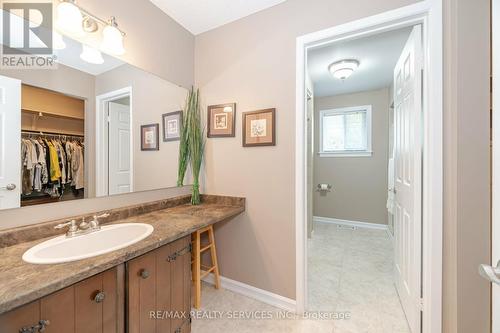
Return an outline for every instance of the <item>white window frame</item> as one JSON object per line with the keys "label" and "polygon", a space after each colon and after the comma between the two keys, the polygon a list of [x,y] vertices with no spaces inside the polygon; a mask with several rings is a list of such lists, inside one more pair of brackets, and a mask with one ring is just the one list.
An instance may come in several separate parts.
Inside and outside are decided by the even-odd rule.
{"label": "white window frame", "polygon": [[[361,105],[363,106],[346,107],[342,108],[328,109],[320,111],[319,128],[319,153],[320,157],[367,157],[372,156],[372,105]],[[366,126],[367,146],[366,150],[356,150],[328,151],[324,151],[323,146],[323,120],[325,116],[338,115],[344,115],[350,113],[357,112],[361,111],[366,113]]]}

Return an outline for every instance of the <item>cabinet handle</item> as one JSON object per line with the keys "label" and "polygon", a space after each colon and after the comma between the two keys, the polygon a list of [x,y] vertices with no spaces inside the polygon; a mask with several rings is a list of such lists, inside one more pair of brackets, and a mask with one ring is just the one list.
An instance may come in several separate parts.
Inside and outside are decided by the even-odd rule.
{"label": "cabinet handle", "polygon": [[19,333],[29,333],[44,332],[46,328],[46,326],[50,325],[50,321],[48,320],[40,320],[38,324],[28,328],[29,327],[24,327],[19,330]]}
{"label": "cabinet handle", "polygon": [[141,278],[146,279],[150,276],[149,270],[148,272],[146,269],[142,269],[140,272],[140,274]]}
{"label": "cabinet handle", "polygon": [[94,297],[93,299],[96,303],[100,303],[104,301],[105,300],[105,296],[106,296],[104,292],[102,291],[98,291]]}

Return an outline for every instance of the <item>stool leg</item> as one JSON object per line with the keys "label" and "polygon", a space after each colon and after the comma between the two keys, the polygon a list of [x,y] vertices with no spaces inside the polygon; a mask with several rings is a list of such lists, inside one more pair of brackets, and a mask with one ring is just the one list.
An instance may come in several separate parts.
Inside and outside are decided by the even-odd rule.
{"label": "stool leg", "polygon": [[194,297],[194,308],[199,309],[201,305],[201,278],[200,280],[201,272],[201,267],[200,244],[200,235],[198,231],[194,233],[195,235],[193,250],[194,254],[194,273],[193,271],[194,279],[194,284],[195,288]]}
{"label": "stool leg", "polygon": [[211,225],[208,231],[209,241],[211,245],[211,250],[210,248],[211,254],[211,256],[213,267],[214,265],[215,288],[218,289],[220,288],[220,277],[218,264],[217,257],[216,247],[214,233],[213,226]]}

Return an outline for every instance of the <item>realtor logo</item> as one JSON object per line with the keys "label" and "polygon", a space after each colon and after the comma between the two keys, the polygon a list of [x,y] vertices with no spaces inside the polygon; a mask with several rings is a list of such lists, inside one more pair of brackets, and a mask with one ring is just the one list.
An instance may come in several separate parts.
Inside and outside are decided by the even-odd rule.
{"label": "realtor logo", "polygon": [[47,69],[55,66],[52,44],[53,34],[53,18],[52,3],[34,3],[4,2],[2,7],[3,11],[2,36],[3,40],[1,68],[30,68],[28,69],[40,68]]}

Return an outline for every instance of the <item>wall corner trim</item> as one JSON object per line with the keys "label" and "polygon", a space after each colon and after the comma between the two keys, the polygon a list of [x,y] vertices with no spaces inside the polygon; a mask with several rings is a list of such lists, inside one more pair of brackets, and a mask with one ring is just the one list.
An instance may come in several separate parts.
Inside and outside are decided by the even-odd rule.
{"label": "wall corner trim", "polygon": [[[237,281],[221,276],[220,279],[222,288],[230,291],[256,300],[275,307],[283,310],[292,312],[296,313],[296,301],[292,299],[261,289],[252,286],[241,282]],[[213,274],[210,274],[204,278],[203,277],[203,281],[213,285],[215,284]]]}

